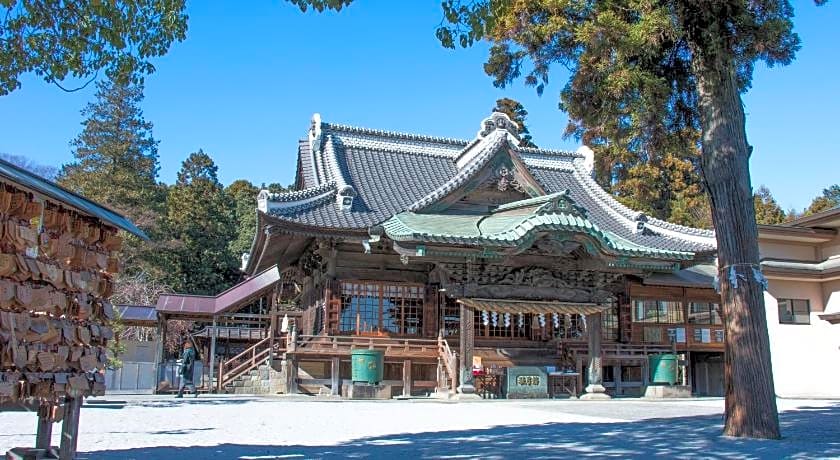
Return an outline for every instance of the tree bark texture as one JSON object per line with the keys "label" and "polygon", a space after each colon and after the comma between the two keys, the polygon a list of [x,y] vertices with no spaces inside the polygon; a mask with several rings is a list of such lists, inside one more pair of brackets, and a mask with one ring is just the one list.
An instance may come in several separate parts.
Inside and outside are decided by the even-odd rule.
{"label": "tree bark texture", "polygon": [[725,328],[725,423],[724,434],[728,436],[778,439],[780,434],[772,370],[763,288],[753,269],[760,270],[757,231],[749,172],[750,149],[746,140],[745,119],[733,61],[727,53],[704,49],[695,60],[700,113],[702,128],[702,172],[710,199],[718,249],[719,276]]}

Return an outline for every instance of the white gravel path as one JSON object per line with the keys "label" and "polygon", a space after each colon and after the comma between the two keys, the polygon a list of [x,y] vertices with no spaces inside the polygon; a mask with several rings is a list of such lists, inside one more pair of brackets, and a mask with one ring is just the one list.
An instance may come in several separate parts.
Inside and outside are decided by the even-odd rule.
{"label": "white gravel path", "polygon": [[[144,459],[225,458],[258,459],[348,457],[379,458],[556,458],[571,454],[591,456],[648,457],[652,455],[714,457],[840,457],[840,402],[806,401],[780,401],[786,439],[780,442],[731,440],[720,437],[722,400],[655,401],[621,400],[602,402],[564,401],[489,401],[454,403],[423,401],[344,402],[263,398],[207,397],[179,400],[160,397],[108,397],[110,401],[122,400],[125,404],[90,404],[83,407],[79,448],[81,458]],[[32,445],[34,438],[35,416],[29,412],[0,413],[0,453],[13,446]],[[54,444],[58,444],[59,425],[55,425]]]}

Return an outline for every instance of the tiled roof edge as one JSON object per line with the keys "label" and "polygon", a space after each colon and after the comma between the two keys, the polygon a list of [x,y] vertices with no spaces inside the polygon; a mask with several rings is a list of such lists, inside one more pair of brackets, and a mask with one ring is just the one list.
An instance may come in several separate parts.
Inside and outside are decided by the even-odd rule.
{"label": "tiled roof edge", "polygon": [[[610,194],[603,189],[591,176],[578,161],[575,161],[576,176],[584,187],[583,188],[597,199],[605,204],[611,209],[632,222],[638,217],[644,213],[632,209],[619,202]],[[705,238],[714,238],[715,235],[713,231],[683,226],[647,216],[647,222],[648,226],[673,231],[683,237],[690,236]]]}
{"label": "tiled roof edge", "polygon": [[354,126],[341,124],[321,122],[322,129],[357,134],[363,134],[384,137],[443,144],[458,145],[467,145],[471,140],[466,140],[451,138],[422,135],[401,132],[373,129]]}
{"label": "tiled roof edge", "polygon": [[288,202],[301,200],[317,196],[331,189],[336,189],[336,182],[327,182],[317,186],[305,189],[288,192],[274,193],[266,191],[264,195],[260,194],[270,202]]}

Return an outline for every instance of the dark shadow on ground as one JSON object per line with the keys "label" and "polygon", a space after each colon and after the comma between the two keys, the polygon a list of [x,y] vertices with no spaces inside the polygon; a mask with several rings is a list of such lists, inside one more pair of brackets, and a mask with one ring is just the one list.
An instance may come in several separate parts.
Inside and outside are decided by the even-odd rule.
{"label": "dark shadow on ground", "polygon": [[[490,459],[499,458],[538,459],[580,457],[645,458],[657,456],[672,458],[823,458],[840,456],[840,404],[827,407],[815,407],[786,412],[781,415],[784,439],[776,441],[731,439],[720,436],[722,423],[720,415],[645,420],[634,422],[610,423],[557,423],[523,426],[500,426],[488,429],[421,433],[364,438],[333,446],[268,446],[224,444],[216,446],[140,448],[81,453],[78,458],[93,459],[134,459],[157,460],[208,459],[257,459],[261,460],[327,458],[399,459],[404,458],[475,458]],[[273,433],[265,432],[266,439],[270,439]]]}
{"label": "dark shadow on ground", "polygon": [[[127,405],[139,407],[158,407],[162,408],[169,407],[175,407],[185,405],[234,405],[243,404],[256,401],[252,398],[207,398],[187,396],[180,398],[175,398],[174,396],[170,399],[159,399],[139,401],[132,402]],[[95,409],[96,405],[89,408]]]}

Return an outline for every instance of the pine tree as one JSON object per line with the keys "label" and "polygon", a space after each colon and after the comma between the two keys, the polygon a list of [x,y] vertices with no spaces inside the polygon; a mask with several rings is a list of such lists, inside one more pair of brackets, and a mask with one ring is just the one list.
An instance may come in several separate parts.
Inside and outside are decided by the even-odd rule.
{"label": "pine tree", "polygon": [[183,163],[175,184],[171,187],[166,202],[165,232],[169,240],[168,249],[162,257],[167,268],[163,282],[179,293],[213,295],[229,287],[236,278],[238,261],[230,252],[229,244],[236,236],[233,214],[233,204],[218,181],[217,167],[208,155],[200,150],[188,157]]}
{"label": "pine tree", "polygon": [[786,219],[786,214],[773,197],[769,189],[765,186],[761,185],[754,194],[754,202],[756,218],[756,223],[760,224],[769,225],[782,224]]}
{"label": "pine tree", "polygon": [[518,125],[520,141],[519,147],[538,147],[533,142],[526,123],[528,112],[521,103],[513,99],[507,98],[501,98],[496,101],[496,106],[491,110],[494,112],[500,112],[505,114]]}
{"label": "pine tree", "polygon": [[815,198],[810,205],[804,212],[804,216],[815,214],[824,211],[840,206],[840,185],[835,184],[823,190],[822,195]]}

